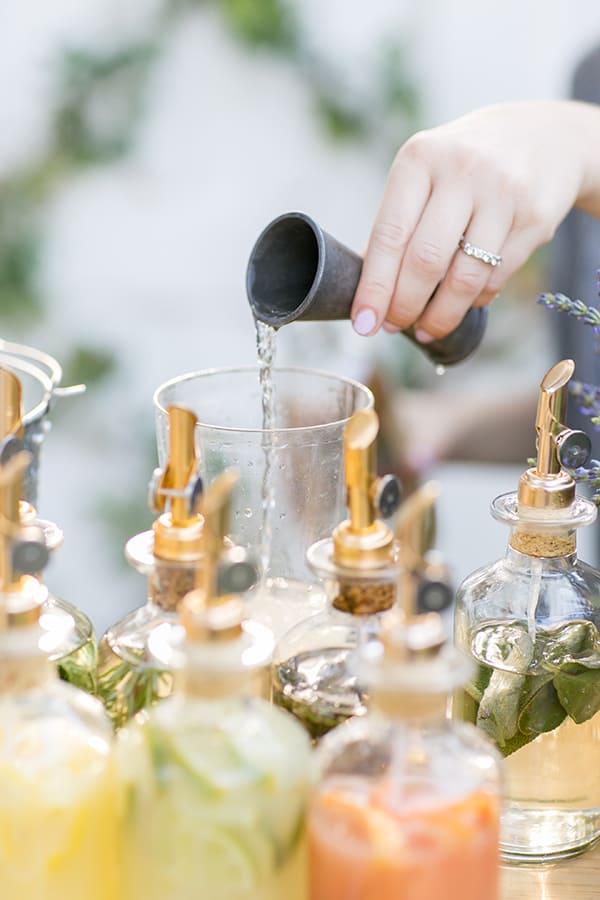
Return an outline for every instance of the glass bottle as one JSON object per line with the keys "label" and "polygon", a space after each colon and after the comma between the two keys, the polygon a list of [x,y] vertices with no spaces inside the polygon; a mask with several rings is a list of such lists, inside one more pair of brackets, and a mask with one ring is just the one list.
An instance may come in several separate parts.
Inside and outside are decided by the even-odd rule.
{"label": "glass bottle", "polygon": [[124,826],[124,889],[127,900],[195,900],[200,894],[213,900],[306,900],[306,849],[304,827],[311,752],[306,735],[294,720],[256,695],[254,683],[268,675],[274,636],[264,625],[244,619],[243,600],[233,591],[228,556],[223,557],[222,544],[233,477],[226,471],[208,488],[203,506],[208,545],[203,587],[187,595],[181,609],[187,637],[183,649],[183,666],[177,673],[175,694],[123,728],[118,735],[121,774],[127,798]]}
{"label": "glass bottle", "polygon": [[376,515],[391,515],[397,507],[400,494],[398,480],[391,476],[378,479],[375,473],[375,447],[379,424],[376,412],[367,408],[353,414],[344,432],[344,460],[350,518],[335,528],[332,538],[317,542],[308,549],[308,562],[314,572],[324,581],[330,605],[325,611],[302,621],[283,636],[277,644],[273,669],[273,701],[296,716],[315,740],[351,716],[362,715],[366,712],[365,693],[348,662],[360,646],[377,638],[380,615],[395,604],[398,573],[397,548],[392,531]]}
{"label": "glass bottle", "polygon": [[597,512],[591,502],[575,495],[575,483],[562,465],[575,468],[585,463],[590,441],[583,433],[569,431],[564,425],[568,382],[575,368],[570,359],[554,365],[542,379],[536,424],[538,453],[536,465],[522,475],[517,492],[496,497],[492,505],[492,516],[511,527],[506,557],[469,575],[458,590],[455,626],[456,643],[477,662],[476,672],[453,702],[454,716],[473,722],[492,739],[505,757],[506,803],[502,819],[502,852],[508,859],[544,861],[578,853],[600,836],[600,772],[596,763],[600,746],[600,573],[576,557],[576,529],[594,521]]}
{"label": "glass bottle", "polygon": [[[369,713],[364,717],[354,719],[326,735],[316,751],[320,778],[309,805],[310,900],[397,900],[411,897],[420,900],[496,900],[498,894],[499,855],[498,850],[500,796],[499,756],[490,743],[474,727],[446,718],[447,695],[469,675],[473,664],[461,653],[445,643],[443,625],[438,613],[415,614],[418,594],[426,606],[434,606],[441,587],[438,575],[431,581],[424,559],[411,559],[401,582],[403,613],[397,608],[384,615],[380,632],[381,641],[372,644],[354,660],[358,676],[369,688]],[[435,496],[427,485],[419,494],[417,507],[412,505],[413,514],[423,515]]]}
{"label": "glass bottle", "polygon": [[3,900],[30,898],[53,900],[114,900],[119,897],[117,845],[119,799],[111,727],[98,700],[58,679],[54,664],[49,660],[47,645],[55,636],[45,628],[47,590],[37,577],[21,572],[22,564],[35,562],[35,572],[40,572],[47,547],[19,522],[18,500],[30,454],[21,451],[0,467],[0,892]]}
{"label": "glass bottle", "polygon": [[150,488],[151,505],[160,514],[151,531],[141,533],[130,539],[126,546],[126,558],[137,570],[148,577],[148,598],[145,605],[128,614],[107,630],[99,643],[97,691],[115,727],[119,728],[139,711],[171,694],[173,686],[173,674],[168,663],[171,641],[176,640],[181,627],[177,613],[183,597],[201,583],[203,550],[203,518],[197,509],[202,487],[199,476],[194,434],[196,416],[182,407],[171,406],[169,410],[170,436],[170,453],[165,467],[155,471]]}
{"label": "glass bottle", "polygon": [[[56,665],[61,678],[91,693],[95,691],[97,659],[96,637],[91,621],[84,612],[61,598],[48,593],[44,606],[43,629],[48,632],[46,643],[50,658]],[[23,447],[25,432],[22,413],[22,387],[20,379],[9,369],[0,367],[0,454],[6,458]],[[41,531],[43,535],[43,542],[48,552],[52,552],[62,546],[63,534],[55,523],[40,519],[33,505],[21,497],[19,505],[20,525],[32,535]],[[30,477],[30,468],[25,476]]]}

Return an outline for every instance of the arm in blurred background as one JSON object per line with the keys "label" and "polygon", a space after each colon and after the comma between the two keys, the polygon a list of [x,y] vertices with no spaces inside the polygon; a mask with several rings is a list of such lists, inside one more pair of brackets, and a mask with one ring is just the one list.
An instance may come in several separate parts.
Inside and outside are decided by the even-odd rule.
{"label": "arm in blurred background", "polygon": [[[371,235],[352,314],[355,331],[372,335],[382,326],[391,332],[415,324],[420,342],[440,337],[454,329],[472,305],[487,305],[540,245],[547,243],[571,208],[578,207],[600,218],[600,105],[571,101],[536,101],[505,104],[481,109],[445,125],[417,133],[401,147],[391,168],[382,201]],[[462,236],[474,246],[502,256],[502,264],[492,266],[457,249]],[[427,303],[439,283],[434,299]]]}

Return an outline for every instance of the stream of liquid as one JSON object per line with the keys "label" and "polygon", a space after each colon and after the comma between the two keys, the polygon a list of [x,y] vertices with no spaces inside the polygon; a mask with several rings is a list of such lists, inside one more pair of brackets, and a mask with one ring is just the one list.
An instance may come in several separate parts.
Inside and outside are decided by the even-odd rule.
{"label": "stream of liquid", "polygon": [[261,389],[264,468],[261,486],[261,505],[262,511],[260,556],[262,585],[266,580],[270,561],[273,526],[272,520],[275,506],[275,494],[273,478],[274,450],[272,429],[275,423],[275,400],[272,374],[276,353],[276,329],[265,323],[255,320],[259,378]]}

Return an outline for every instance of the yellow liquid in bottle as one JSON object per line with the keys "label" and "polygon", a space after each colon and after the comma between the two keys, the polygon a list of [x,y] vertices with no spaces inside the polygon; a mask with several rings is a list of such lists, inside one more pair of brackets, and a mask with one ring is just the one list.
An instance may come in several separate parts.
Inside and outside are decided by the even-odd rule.
{"label": "yellow liquid in bottle", "polygon": [[99,738],[91,737],[57,719],[43,722],[41,728],[35,720],[12,723],[4,718],[0,732],[0,896],[5,900],[113,900],[120,897],[117,866],[118,812],[119,803],[114,768],[108,745]]}

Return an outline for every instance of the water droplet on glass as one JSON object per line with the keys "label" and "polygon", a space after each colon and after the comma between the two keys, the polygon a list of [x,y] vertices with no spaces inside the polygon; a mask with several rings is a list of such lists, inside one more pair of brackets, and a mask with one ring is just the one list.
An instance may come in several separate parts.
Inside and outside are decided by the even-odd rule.
{"label": "water droplet on glass", "polygon": [[248,519],[252,517],[253,513],[251,508],[247,507],[243,510],[244,517],[248,518]]}
{"label": "water droplet on glass", "polygon": [[435,370],[435,374],[438,376],[442,376],[444,375],[446,371],[446,367],[445,366],[440,364],[441,365],[436,365]]}
{"label": "water droplet on glass", "polygon": [[279,516],[280,520],[284,520],[286,517],[286,513],[282,512]]}

